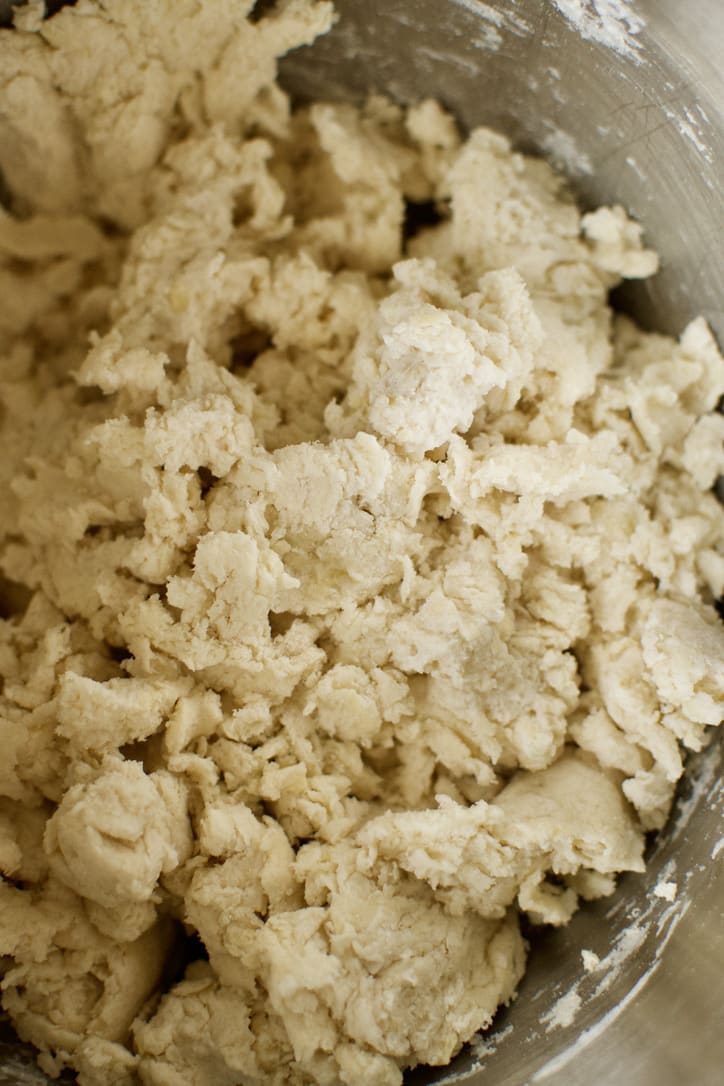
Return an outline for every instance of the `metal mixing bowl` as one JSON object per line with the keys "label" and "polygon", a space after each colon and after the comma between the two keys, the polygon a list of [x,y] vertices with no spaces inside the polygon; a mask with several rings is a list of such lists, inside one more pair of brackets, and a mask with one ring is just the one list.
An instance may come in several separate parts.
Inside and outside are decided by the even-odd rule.
{"label": "metal mixing bowl", "polygon": [[[369,90],[382,90],[403,102],[431,96],[447,104],[466,128],[485,122],[510,134],[520,148],[546,153],[567,172],[584,206],[619,201],[644,224],[647,240],[659,250],[664,267],[654,279],[621,291],[617,302],[646,326],[677,334],[694,315],[703,314],[724,343],[724,214],[724,2],[716,0],[420,0],[336,0],[341,19],[331,35],[283,62],[283,81],[297,98],[359,99]],[[534,934],[529,970],[514,1005],[501,1014],[483,1044],[466,1049],[447,1070],[419,1070],[407,1076],[410,1085],[464,1083],[468,1086],[521,1086],[530,1082],[566,1086],[719,1086],[724,1077],[724,796],[721,737],[689,764],[670,827],[651,847],[647,874],[623,877],[615,897],[582,908],[567,929]],[[46,1081],[28,1069],[27,1049],[0,1039],[0,1085]],[[583,969],[581,950],[594,951],[602,965],[590,974]],[[671,882],[678,887],[674,901],[659,896]]]}

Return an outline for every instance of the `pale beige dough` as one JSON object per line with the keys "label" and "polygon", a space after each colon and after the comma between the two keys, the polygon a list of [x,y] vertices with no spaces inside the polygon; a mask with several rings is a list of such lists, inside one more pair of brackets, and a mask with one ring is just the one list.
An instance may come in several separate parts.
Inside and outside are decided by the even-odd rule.
{"label": "pale beige dough", "polygon": [[[0,568],[6,617],[0,620],[0,945],[4,1005],[48,1072],[75,1067],[81,1086],[399,1086],[406,1067],[445,1063],[514,996],[526,956],[517,918],[563,925],[584,899],[611,893],[619,871],[642,871],[646,831],[664,826],[686,749],[698,750],[724,713],[724,628],[711,605],[724,591],[724,511],[710,490],[722,468],[724,363],[706,323],[696,319],[675,343],[611,313],[607,294],[623,278],[654,274],[658,260],[620,206],[582,214],[546,163],[514,153],[505,137],[480,128],[463,141],[452,119],[432,100],[403,109],[378,96],[359,107],[319,103],[294,111],[275,81],[276,57],[324,33],[334,17],[328,2],[285,0],[253,22],[240,0],[84,0],[46,22],[37,3],[18,13],[16,30],[0,33],[0,170],[12,201],[0,211]],[[442,220],[403,243],[405,201],[436,203]]]}

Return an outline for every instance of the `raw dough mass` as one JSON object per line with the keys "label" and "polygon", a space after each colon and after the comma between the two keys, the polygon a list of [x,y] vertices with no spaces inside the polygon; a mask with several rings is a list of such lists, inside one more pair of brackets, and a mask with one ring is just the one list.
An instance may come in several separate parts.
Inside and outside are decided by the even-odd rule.
{"label": "raw dough mass", "polygon": [[[0,954],[4,955],[3,1005],[51,1074],[70,1064],[83,1086],[399,1085],[404,1067],[444,1063],[514,995],[526,958],[517,916],[563,925],[581,900],[610,893],[618,871],[641,871],[645,831],[663,826],[682,767],[682,746],[700,749],[724,702],[724,630],[711,604],[724,590],[724,514],[711,489],[722,464],[724,364],[705,322],[694,320],[678,343],[611,314],[607,292],[622,279],[649,276],[658,263],[620,207],[581,215],[553,171],[482,128],[462,142],[453,122],[432,100],[404,109],[376,97],[361,108],[320,103],[294,112],[275,81],[275,57],[322,34],[334,18],[328,2],[289,0],[253,21],[243,0],[85,0],[46,22],[37,2],[18,12],[16,30],[0,32],[0,163],[8,208],[0,212],[1,560],[7,614],[0,627]],[[434,202],[442,220],[402,242],[405,207]]]}

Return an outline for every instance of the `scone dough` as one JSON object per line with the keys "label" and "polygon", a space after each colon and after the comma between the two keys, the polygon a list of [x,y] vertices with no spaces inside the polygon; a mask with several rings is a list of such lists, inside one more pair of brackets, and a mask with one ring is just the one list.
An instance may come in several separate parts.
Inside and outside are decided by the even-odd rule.
{"label": "scone dough", "polygon": [[[724,590],[724,512],[711,489],[722,468],[724,363],[706,323],[695,319],[678,341],[643,332],[607,305],[611,287],[655,272],[658,261],[619,206],[582,215],[553,170],[484,128],[462,140],[451,118],[431,100],[404,109],[378,97],[359,107],[318,103],[294,110],[275,80],[276,56],[316,38],[335,18],[327,0],[284,0],[253,21],[243,0],[83,0],[47,21],[32,2],[0,36],[0,169],[10,202],[0,210],[0,564],[5,612],[0,624],[0,954],[6,959],[2,1003],[49,1073],[75,1067],[81,1086],[397,1086],[415,1063],[444,1064],[513,997],[525,964],[519,914],[537,923],[566,924],[580,900],[612,892],[618,872],[643,870],[644,832],[664,826],[686,749],[700,749],[724,706],[724,628],[712,605]],[[403,241],[406,207],[430,203],[441,219]]]}

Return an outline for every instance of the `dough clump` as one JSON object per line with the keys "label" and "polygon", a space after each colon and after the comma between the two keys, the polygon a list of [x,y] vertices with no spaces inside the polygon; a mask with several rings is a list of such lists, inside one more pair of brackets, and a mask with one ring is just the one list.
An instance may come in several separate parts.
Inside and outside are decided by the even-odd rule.
{"label": "dough clump", "polygon": [[404,109],[376,96],[360,107],[317,103],[294,110],[276,82],[276,57],[323,34],[335,17],[327,0],[284,0],[254,19],[245,0],[81,0],[48,21],[32,3],[0,37],[0,403],[0,564],[5,612],[0,624],[0,945],[3,1004],[50,1074],[72,1066],[82,1086],[399,1086],[406,1067],[445,1063],[514,996],[526,959],[518,918],[564,925],[583,899],[610,894],[620,871],[642,871],[645,833],[664,826],[686,749],[699,750],[724,713],[724,629],[712,605],[724,592],[724,511],[711,490],[722,468],[724,363],[706,323],[695,319],[677,342],[613,315],[607,294],[622,279],[650,276],[658,263],[621,207],[582,215],[552,169],[483,128],[462,139],[450,117],[431,100]]}

